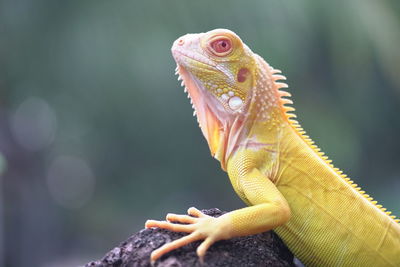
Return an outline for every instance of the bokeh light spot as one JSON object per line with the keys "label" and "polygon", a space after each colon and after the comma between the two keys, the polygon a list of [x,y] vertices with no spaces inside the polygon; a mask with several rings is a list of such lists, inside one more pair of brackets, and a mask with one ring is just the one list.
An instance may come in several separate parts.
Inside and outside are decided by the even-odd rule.
{"label": "bokeh light spot", "polygon": [[91,169],[85,161],[77,157],[65,156],[59,156],[53,160],[48,170],[47,177],[47,185],[51,195],[58,204],[69,209],[76,209],[81,207],[90,200],[93,194],[95,183],[95,178]]}
{"label": "bokeh light spot", "polygon": [[47,103],[43,99],[35,97],[31,97],[21,103],[11,118],[11,129],[17,143],[24,148],[31,151],[37,151],[42,149],[51,144],[54,139],[57,122],[55,113]]}

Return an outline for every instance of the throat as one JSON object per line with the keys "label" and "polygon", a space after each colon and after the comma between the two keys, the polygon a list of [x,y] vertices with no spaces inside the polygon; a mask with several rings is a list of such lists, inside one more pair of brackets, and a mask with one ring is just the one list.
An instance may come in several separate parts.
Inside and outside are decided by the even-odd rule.
{"label": "throat", "polygon": [[236,116],[224,121],[223,124],[218,133],[212,141],[210,139],[209,144],[210,150],[213,157],[220,161],[222,169],[226,171],[227,162],[232,153],[238,148],[241,141],[241,139],[244,135],[244,127],[245,121],[243,116]]}
{"label": "throat", "polygon": [[220,161],[222,168],[226,171],[226,162],[230,155],[237,147],[238,142],[242,134],[245,118],[244,114],[232,114],[228,113],[218,100],[208,92],[190,73],[180,66],[178,68],[178,72],[184,82],[185,87],[188,93],[194,108],[200,128],[209,145],[210,151],[213,157]]}

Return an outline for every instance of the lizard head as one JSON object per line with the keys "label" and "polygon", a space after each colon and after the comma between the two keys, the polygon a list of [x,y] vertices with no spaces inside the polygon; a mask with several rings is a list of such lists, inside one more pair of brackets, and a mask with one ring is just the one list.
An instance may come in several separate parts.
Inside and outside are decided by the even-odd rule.
{"label": "lizard head", "polygon": [[222,29],[218,29],[209,32],[196,34],[187,34],[177,39],[172,46],[172,54],[178,66],[176,71],[179,75],[179,79],[183,79],[183,83],[192,101],[202,131],[209,144],[212,153],[215,154],[221,141],[221,131],[226,127],[227,123],[246,111],[255,79],[256,67],[254,54],[251,51],[241,40],[236,34],[231,31]]}
{"label": "lizard head", "polygon": [[190,97],[201,129],[209,145],[212,155],[219,160],[224,168],[226,161],[233,150],[242,144],[244,140],[259,139],[255,141],[260,143],[260,138],[265,135],[265,131],[278,131],[283,124],[280,122],[296,115],[287,113],[295,109],[285,104],[292,104],[291,100],[282,97],[290,97],[290,94],[279,89],[288,87],[285,83],[276,81],[287,79],[278,70],[274,69],[259,56],[251,51],[233,31],[218,29],[204,33],[184,35],[176,40],[172,47],[172,53],[177,65],[177,73]]}
{"label": "lizard head", "polygon": [[[174,58],[178,65],[178,70],[185,83],[189,79],[193,80],[199,88],[198,89],[208,93],[217,101],[226,114],[235,114],[244,110],[245,103],[248,98],[248,93],[253,85],[255,70],[253,54],[237,35],[231,31],[223,29],[217,29],[206,33],[194,34],[188,34],[177,39],[173,44],[172,51]],[[187,88],[190,94],[192,88]]]}

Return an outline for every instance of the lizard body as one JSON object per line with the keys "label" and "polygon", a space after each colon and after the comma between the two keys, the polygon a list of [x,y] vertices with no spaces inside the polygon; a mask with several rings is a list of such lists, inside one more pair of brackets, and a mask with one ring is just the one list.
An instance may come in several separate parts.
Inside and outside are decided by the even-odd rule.
{"label": "lizard body", "polygon": [[227,172],[235,191],[249,207],[233,211],[216,218],[205,215],[195,208],[189,208],[188,213],[193,216],[168,214],[167,221],[146,221],[146,227],[157,227],[189,233],[187,236],[169,243],[154,251],[151,257],[153,261],[172,250],[197,240],[204,240],[198,248],[197,253],[202,261],[208,248],[216,241],[233,237],[254,234],[273,229],[300,260],[308,266],[400,266],[400,226],[397,220],[387,212],[339,170],[332,165],[330,160],[316,147],[297,122],[291,106],[290,94],[282,90],[288,86],[280,81],[286,78],[247,47],[236,34],[228,30],[218,29],[205,33],[185,35],[177,40],[171,49],[178,66],[177,70],[193,103],[200,127],[209,145],[211,153],[221,163],[221,167]]}

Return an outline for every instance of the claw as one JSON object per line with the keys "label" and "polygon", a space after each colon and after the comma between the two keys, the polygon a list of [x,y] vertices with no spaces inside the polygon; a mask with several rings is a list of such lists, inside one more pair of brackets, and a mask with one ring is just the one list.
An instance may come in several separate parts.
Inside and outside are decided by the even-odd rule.
{"label": "claw", "polygon": [[164,221],[148,220],[147,222],[146,220],[145,227],[147,228],[156,227],[169,230],[175,232],[182,232],[189,233],[193,232],[194,228],[193,225],[189,225],[175,224],[170,222]]}
{"label": "claw", "polygon": [[196,208],[194,207],[190,207],[192,208],[189,208],[187,212],[188,214],[199,218],[207,216],[208,215],[206,215]]}
{"label": "claw", "polygon": [[196,241],[200,240],[201,238],[202,237],[195,233],[191,234],[183,237],[166,244],[155,250],[151,253],[151,262],[154,262],[158,259],[163,255],[171,251],[179,248]]}
{"label": "claw", "polygon": [[166,221],[147,220],[145,224],[146,228],[156,227],[176,232],[184,232],[190,234],[166,244],[157,249],[152,252],[150,257],[152,266],[154,265],[155,261],[165,254],[171,251],[179,248],[193,242],[204,239],[204,240],[197,249],[197,254],[201,263],[204,264],[204,256],[211,245],[217,241],[226,238],[223,234],[214,231],[221,228],[219,224],[221,223],[220,221],[216,222],[216,218],[214,218],[201,212],[201,211],[196,208],[192,207],[188,209],[188,215],[181,215],[170,213],[166,215]]}
{"label": "claw", "polygon": [[198,247],[196,251],[197,254],[202,265],[204,262],[204,258],[206,253],[209,248],[215,241],[210,238],[206,238]]}
{"label": "claw", "polygon": [[145,228],[157,227],[155,225],[155,223],[158,221],[152,220],[147,220],[145,223]]}
{"label": "claw", "polygon": [[184,215],[180,215],[169,213],[171,214],[167,214],[166,219],[167,221],[172,222],[176,222],[183,223],[192,224],[196,222],[196,218],[191,217],[191,216]]}

